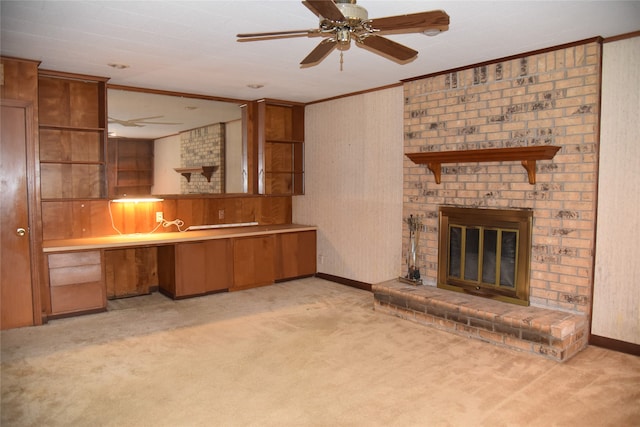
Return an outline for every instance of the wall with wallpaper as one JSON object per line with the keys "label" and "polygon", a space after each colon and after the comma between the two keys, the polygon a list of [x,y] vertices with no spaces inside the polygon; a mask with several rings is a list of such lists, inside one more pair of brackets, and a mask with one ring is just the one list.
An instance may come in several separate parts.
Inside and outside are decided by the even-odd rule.
{"label": "wall with wallpaper", "polygon": [[318,272],[367,283],[376,283],[400,276],[402,235],[403,137],[403,89],[399,86],[391,88],[306,106],[305,114],[305,195],[293,197],[293,219],[295,223],[318,225]]}

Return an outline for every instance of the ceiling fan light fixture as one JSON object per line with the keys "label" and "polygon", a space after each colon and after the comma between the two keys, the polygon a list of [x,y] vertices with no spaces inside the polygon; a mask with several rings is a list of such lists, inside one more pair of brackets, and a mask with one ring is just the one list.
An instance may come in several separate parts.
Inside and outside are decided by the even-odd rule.
{"label": "ceiling fan light fixture", "polygon": [[442,31],[438,29],[427,29],[422,32],[425,36],[433,37],[438,35],[441,34]]}
{"label": "ceiling fan light fixture", "polygon": [[130,68],[130,66],[126,64],[114,63],[108,63],[110,64],[106,64],[110,67],[119,70]]}
{"label": "ceiling fan light fixture", "polygon": [[336,0],[335,2],[337,7],[346,19],[348,21],[354,20],[357,21],[364,21],[368,20],[368,13],[366,9],[356,4],[356,0]]}

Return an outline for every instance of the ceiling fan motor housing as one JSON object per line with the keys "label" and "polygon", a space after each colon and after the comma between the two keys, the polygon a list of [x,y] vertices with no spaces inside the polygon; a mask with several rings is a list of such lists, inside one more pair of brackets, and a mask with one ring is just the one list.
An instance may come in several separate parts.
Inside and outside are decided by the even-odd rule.
{"label": "ceiling fan motor housing", "polygon": [[339,50],[347,50],[350,46],[352,32],[360,32],[362,28],[362,23],[368,20],[368,13],[366,9],[356,4],[356,0],[334,0],[338,9],[339,9],[345,19],[336,25],[336,21],[331,21],[321,17],[320,26],[335,31],[335,41]]}

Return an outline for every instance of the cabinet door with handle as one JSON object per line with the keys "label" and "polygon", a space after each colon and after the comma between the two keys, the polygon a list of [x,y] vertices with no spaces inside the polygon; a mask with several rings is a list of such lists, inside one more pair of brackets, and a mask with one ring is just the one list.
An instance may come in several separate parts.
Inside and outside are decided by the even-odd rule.
{"label": "cabinet door with handle", "polygon": [[226,290],[232,286],[233,265],[231,243],[231,239],[216,239],[206,241],[185,243],[163,246],[158,248],[158,273],[160,290],[174,298],[182,298],[196,296]]}
{"label": "cabinet door with handle", "polygon": [[233,239],[233,286],[232,290],[237,290],[266,285],[274,283],[276,275],[275,272],[275,235],[266,235],[264,236],[246,237]]}
{"label": "cabinet door with handle", "polygon": [[195,295],[201,295],[206,293],[206,278],[205,267],[206,263],[205,248],[205,243],[201,242],[195,243],[183,243],[176,245],[176,297]]}
{"label": "cabinet door with handle", "polygon": [[285,280],[300,277],[311,276],[316,273],[316,231],[302,231],[304,232],[284,233],[278,235],[276,252],[277,256],[277,263],[276,280]]}
{"label": "cabinet door with handle", "polygon": [[233,270],[232,247],[231,239],[219,239],[217,240],[209,240],[204,243],[205,261],[205,275],[206,279],[205,288],[207,293],[215,292],[225,290],[233,286]]}

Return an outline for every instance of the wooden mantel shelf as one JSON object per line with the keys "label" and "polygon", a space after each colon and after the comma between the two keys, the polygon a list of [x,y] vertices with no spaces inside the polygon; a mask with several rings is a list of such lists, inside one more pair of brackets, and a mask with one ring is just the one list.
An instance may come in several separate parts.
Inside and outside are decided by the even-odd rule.
{"label": "wooden mantel shelf", "polygon": [[527,172],[530,185],[536,183],[536,160],[548,160],[553,158],[561,147],[545,145],[543,146],[514,147],[506,148],[452,151],[408,153],[406,155],[416,164],[426,164],[429,170],[433,172],[437,184],[441,183],[441,164],[446,163],[492,162],[507,161],[520,161]]}
{"label": "wooden mantel shelf", "polygon": [[212,175],[218,170],[218,166],[199,166],[201,167],[181,168],[174,168],[175,171],[179,173],[187,179],[187,182],[190,182],[192,172],[193,173],[200,173],[206,178],[208,182],[210,182]]}

